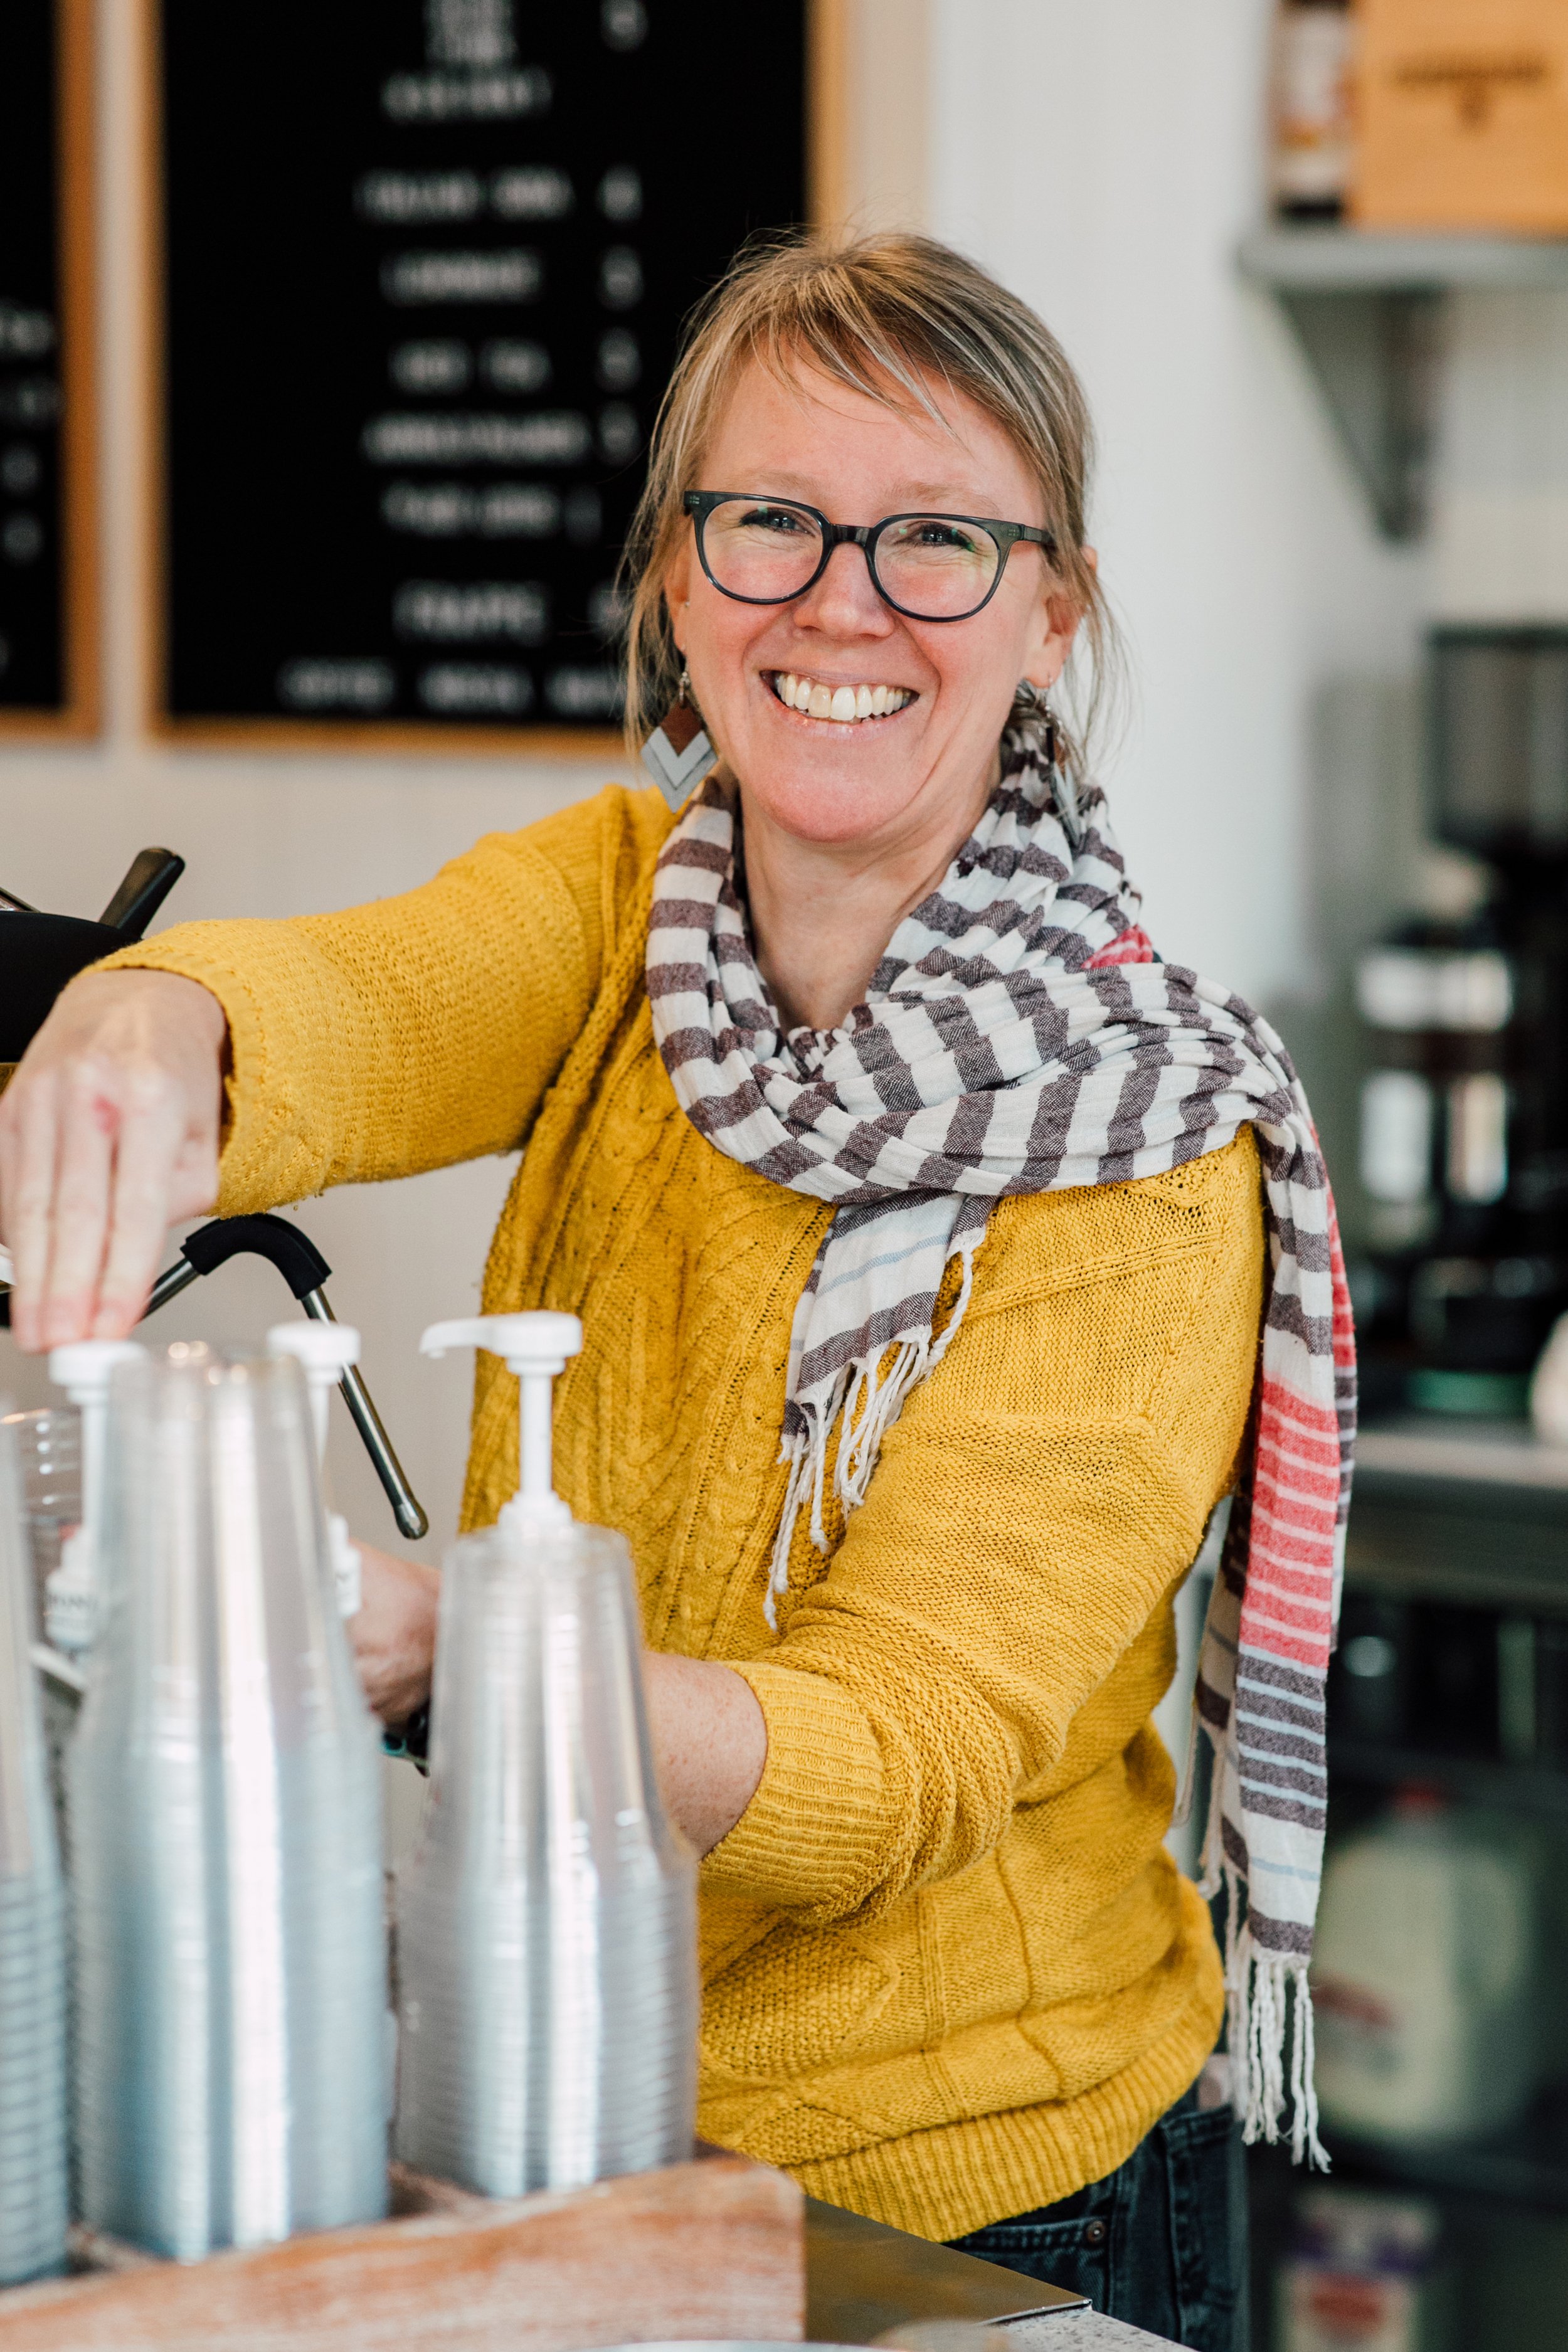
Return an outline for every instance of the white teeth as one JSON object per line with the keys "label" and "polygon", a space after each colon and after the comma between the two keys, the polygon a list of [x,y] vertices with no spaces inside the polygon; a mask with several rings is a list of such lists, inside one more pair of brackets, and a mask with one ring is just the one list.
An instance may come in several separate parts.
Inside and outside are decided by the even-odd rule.
{"label": "white teeth", "polygon": [[773,673],[773,690],[784,704],[817,719],[829,719],[839,723],[848,723],[895,713],[914,698],[911,690],[884,685],[829,687],[793,672]]}

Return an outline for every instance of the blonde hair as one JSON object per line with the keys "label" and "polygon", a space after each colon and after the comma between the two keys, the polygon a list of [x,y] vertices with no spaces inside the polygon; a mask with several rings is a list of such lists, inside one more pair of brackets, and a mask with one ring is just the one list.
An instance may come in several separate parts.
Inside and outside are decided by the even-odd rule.
{"label": "blonde hair", "polygon": [[682,506],[721,407],[741,373],[753,360],[784,381],[804,363],[889,407],[944,423],[932,389],[963,392],[1005,432],[1037,479],[1055,545],[1050,561],[1066,596],[1078,610],[1089,656],[1087,688],[1076,696],[1079,741],[1064,745],[1076,766],[1119,667],[1115,628],[1084,541],[1086,488],[1093,436],[1082,388],[1061,348],[1037,314],[977,265],[937,240],[900,233],[842,238],[810,233],[749,245],[694,312],[654,427],[646,483],[630,527],[620,575],[626,624],[626,732],[632,755],[677,696],[682,666],[662,591],[687,519]]}

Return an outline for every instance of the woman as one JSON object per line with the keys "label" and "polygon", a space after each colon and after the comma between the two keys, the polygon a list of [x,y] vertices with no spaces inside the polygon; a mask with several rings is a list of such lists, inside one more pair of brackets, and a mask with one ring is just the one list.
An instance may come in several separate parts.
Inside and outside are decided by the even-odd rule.
{"label": "woman", "polygon": [[[1206,1905],[1164,1855],[1175,1776],[1149,1718],[1173,1670],[1172,1601],[1240,1463],[1247,1469],[1202,1674],[1226,1874],[1254,1879],[1232,1987],[1252,1987],[1250,2120],[1273,2136],[1285,1984],[1305,1968],[1321,1819],[1321,1712],[1341,1475],[1331,1210],[1308,1119],[1279,1045],[1241,1004],[1152,960],[1100,800],[1045,708],[1080,628],[1104,647],[1103,608],[1083,527],[1087,420],[1072,371],[1038,320],[978,269],[932,242],[892,237],[752,255],[706,305],[665,403],[632,552],[628,720],[671,768],[713,772],[680,814],[620,789],[468,855],[409,897],[322,919],[187,925],[123,954],[68,989],[0,1108],[0,1204],[18,1268],[13,1327],[26,1347],[131,1328],[168,1223],[524,1146],[487,1270],[486,1311],[545,1305],[582,1315],[586,1348],[558,1387],[558,1475],[576,1514],[626,1529],[641,1580],[655,1732],[671,1807],[705,1857],[702,2131],[859,2211],[1083,2288],[1104,2309],[1195,2346],[1229,2344],[1238,2270],[1229,2113],[1194,2096],[1226,2002]],[[396,1724],[428,1689],[434,1575],[374,1559],[356,1633],[372,1703]],[[517,1479],[510,1382],[480,1360],[465,1522],[490,1519]],[[1310,2128],[1298,2001],[1297,2134]]]}

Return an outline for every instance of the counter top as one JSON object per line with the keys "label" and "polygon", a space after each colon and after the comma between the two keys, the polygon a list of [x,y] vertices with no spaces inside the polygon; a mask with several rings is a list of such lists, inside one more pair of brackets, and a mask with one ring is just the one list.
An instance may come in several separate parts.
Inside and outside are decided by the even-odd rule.
{"label": "counter top", "polygon": [[1095,2313],[1081,2296],[807,2198],[805,2205],[806,2340],[817,2344],[862,2344],[909,2321],[971,2321],[1006,2330],[1008,2344],[1021,2352],[1133,2352],[1166,2342]]}

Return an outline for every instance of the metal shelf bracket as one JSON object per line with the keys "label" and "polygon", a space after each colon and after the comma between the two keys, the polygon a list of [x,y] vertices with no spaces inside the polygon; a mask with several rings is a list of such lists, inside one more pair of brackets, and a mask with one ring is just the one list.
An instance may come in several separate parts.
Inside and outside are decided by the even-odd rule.
{"label": "metal shelf bracket", "polygon": [[1414,541],[1426,527],[1435,428],[1440,315],[1447,291],[1460,288],[1519,290],[1568,290],[1568,240],[1465,235],[1384,234],[1337,226],[1264,229],[1244,239],[1238,257],[1243,276],[1271,291],[1291,324],[1382,532],[1392,541]]}
{"label": "metal shelf bracket", "polygon": [[1325,290],[1278,286],[1276,292],[1326,403],[1342,447],[1364,489],[1382,535],[1394,541],[1414,541],[1426,530],[1434,430],[1441,291],[1426,289]]}

